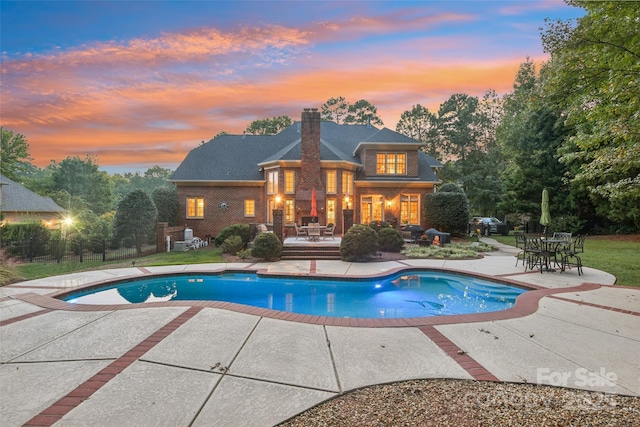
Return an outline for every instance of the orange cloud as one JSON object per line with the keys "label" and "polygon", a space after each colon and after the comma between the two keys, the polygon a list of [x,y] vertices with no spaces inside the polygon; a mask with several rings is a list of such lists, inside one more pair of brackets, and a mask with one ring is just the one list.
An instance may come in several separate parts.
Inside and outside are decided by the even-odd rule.
{"label": "orange cloud", "polygon": [[215,29],[198,29],[183,33],[164,34],[155,38],[94,44],[55,53],[22,56],[18,59],[3,58],[2,125],[27,136],[35,164],[41,167],[69,156],[95,154],[101,166],[126,164],[177,165],[191,149],[222,131],[240,133],[252,120],[286,114],[297,120],[303,107],[319,107],[331,97],[344,96],[351,102],[366,99],[375,105],[386,126],[393,129],[402,112],[419,103],[434,111],[454,92],[480,96],[490,87],[500,93],[510,90],[517,68],[525,58],[443,59],[442,52],[455,51],[471,43],[467,40],[451,38],[412,39],[404,42],[385,42],[346,53],[326,53],[313,47],[327,41],[357,39],[365,35],[391,34],[398,31],[473,20],[474,16],[462,14],[433,14],[421,9],[402,11],[379,17],[362,16],[344,21],[313,23],[304,28],[289,28],[281,26],[248,27],[225,33]]}

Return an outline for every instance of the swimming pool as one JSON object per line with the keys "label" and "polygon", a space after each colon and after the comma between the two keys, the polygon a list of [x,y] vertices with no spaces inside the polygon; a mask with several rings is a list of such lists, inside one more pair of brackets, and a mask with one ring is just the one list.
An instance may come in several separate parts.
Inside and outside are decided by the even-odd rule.
{"label": "swimming pool", "polygon": [[72,293],[62,298],[69,303],[92,304],[133,304],[160,301],[205,300],[230,302],[281,311],[320,316],[358,318],[401,318],[479,313],[504,310],[512,307],[517,297],[527,290],[458,274],[424,271],[406,271],[381,278],[350,280],[286,277],[266,277],[251,273],[231,273],[204,275],[175,275],[133,280],[95,289]]}

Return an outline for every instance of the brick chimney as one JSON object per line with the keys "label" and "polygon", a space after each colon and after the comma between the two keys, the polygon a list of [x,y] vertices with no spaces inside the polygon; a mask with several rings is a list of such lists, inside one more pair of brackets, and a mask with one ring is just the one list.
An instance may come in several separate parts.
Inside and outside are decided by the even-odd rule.
{"label": "brick chimney", "polygon": [[311,200],[311,193],[314,188],[316,191],[316,198],[318,202],[323,201],[325,193],[321,175],[320,150],[320,135],[321,115],[317,108],[305,108],[301,117],[301,175],[297,185],[296,192],[298,200]]}

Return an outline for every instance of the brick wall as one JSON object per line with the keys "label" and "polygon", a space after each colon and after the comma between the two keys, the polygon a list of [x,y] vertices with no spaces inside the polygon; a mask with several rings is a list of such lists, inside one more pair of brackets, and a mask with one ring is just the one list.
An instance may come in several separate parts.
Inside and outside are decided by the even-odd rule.
{"label": "brick wall", "polygon": [[311,109],[305,108],[302,114],[301,121],[301,174],[300,178],[296,184],[296,198],[299,200],[311,200],[311,190],[316,189],[316,197],[324,200],[324,189],[320,158],[320,134],[321,116],[317,109]]}
{"label": "brick wall", "polygon": [[[381,176],[377,174],[377,152],[395,152],[392,150],[379,150],[367,148],[361,153],[361,160],[364,165],[366,174],[368,176]],[[406,177],[417,177],[419,173],[418,156],[418,151],[396,151],[399,152],[405,153],[407,157],[407,170]]]}
{"label": "brick wall", "polygon": [[[266,216],[266,209],[265,186],[182,186],[178,185],[178,196],[180,205],[179,216],[179,223],[193,229],[194,236],[205,239],[208,234],[213,237],[226,227],[234,224],[245,223],[265,222]],[[188,197],[204,197],[204,218],[186,218],[187,207],[186,203]],[[255,217],[244,217],[244,203],[245,199],[255,199]],[[219,205],[223,202],[227,202],[227,209],[223,210]]]}

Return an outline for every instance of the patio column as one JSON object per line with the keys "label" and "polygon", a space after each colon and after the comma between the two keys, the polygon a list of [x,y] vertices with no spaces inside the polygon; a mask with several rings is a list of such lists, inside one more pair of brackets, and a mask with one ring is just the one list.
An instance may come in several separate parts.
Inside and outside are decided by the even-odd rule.
{"label": "patio column", "polygon": [[353,226],[354,220],[354,213],[353,209],[344,209],[343,212],[343,236],[346,234],[347,230]]}
{"label": "patio column", "polygon": [[283,209],[273,209],[273,232],[280,240],[282,243],[284,240],[284,232],[283,213]]}

